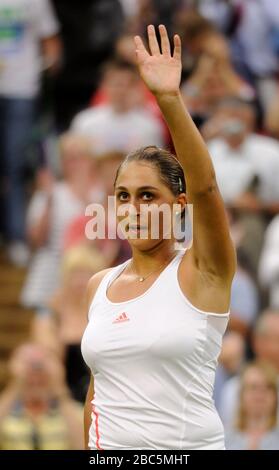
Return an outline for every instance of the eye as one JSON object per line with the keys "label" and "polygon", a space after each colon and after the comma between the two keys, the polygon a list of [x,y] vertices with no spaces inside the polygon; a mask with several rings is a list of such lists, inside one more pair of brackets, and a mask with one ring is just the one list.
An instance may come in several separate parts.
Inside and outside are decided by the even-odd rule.
{"label": "eye", "polygon": [[147,191],[146,191],[142,193],[141,192],[141,196],[144,201],[151,201],[153,198],[153,194]]}
{"label": "eye", "polygon": [[124,202],[122,201],[127,201],[128,197],[129,196],[127,192],[123,192],[123,191],[117,194],[117,198],[118,200]]}

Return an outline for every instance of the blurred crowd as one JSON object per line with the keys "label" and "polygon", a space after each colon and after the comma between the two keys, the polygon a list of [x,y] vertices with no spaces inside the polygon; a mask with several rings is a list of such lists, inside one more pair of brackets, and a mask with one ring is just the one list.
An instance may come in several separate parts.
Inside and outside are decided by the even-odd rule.
{"label": "blurred crowd", "polygon": [[227,449],[279,449],[279,224],[279,3],[275,0],[88,0],[82,2],[62,0],[0,0],[0,226],[1,246],[11,264],[26,268],[26,277],[20,298],[21,307],[35,311],[30,340],[14,351],[10,360],[10,382],[0,396],[0,449],[78,449],[83,447],[82,408],[90,376],[80,354],[80,342],[87,320],[85,292],[88,280],[97,271],[121,263],[131,256],[126,240],[117,239],[89,240],[84,233],[89,217],[84,210],[92,201],[102,204],[108,213],[107,197],[112,195],[115,172],[127,152],[142,146],[153,145],[172,149],[171,139],[154,98],[140,80],[135,64],[133,35],[145,35],[146,25],[164,23],[170,34],[179,33],[183,43],[183,67],[181,91],[189,112],[207,143],[225,205],[238,257],[238,266],[232,289],[231,316],[217,370],[214,399],[224,425]]}

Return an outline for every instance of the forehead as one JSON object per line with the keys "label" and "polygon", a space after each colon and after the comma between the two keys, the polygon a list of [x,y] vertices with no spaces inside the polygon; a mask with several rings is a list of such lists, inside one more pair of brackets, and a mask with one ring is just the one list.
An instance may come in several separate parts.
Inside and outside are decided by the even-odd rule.
{"label": "forehead", "polygon": [[165,186],[163,182],[160,177],[159,170],[155,166],[150,163],[146,162],[130,162],[123,166],[118,177],[116,186],[134,187],[149,186],[154,186],[158,187]]}

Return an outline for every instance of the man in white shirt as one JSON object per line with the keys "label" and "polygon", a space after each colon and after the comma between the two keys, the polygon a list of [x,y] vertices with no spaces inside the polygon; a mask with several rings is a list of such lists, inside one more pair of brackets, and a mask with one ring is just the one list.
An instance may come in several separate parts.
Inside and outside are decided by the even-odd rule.
{"label": "man in white shirt", "polygon": [[234,98],[226,100],[220,105],[215,114],[204,127],[203,132],[207,137],[216,136],[208,141],[208,148],[212,158],[220,190],[227,207],[233,211],[243,234],[239,244],[247,258],[251,268],[256,272],[266,224],[266,216],[270,216],[279,211],[279,186],[278,182],[279,168],[279,147],[278,142],[270,138],[253,133],[255,115],[251,105]]}
{"label": "man in white shirt", "polygon": [[279,144],[273,139],[253,133],[255,117],[254,111],[251,105],[234,98],[226,100],[221,104],[212,118],[205,126],[208,138],[211,128],[213,138],[208,141],[208,148],[212,157],[219,185],[223,198],[228,205],[232,205],[247,192],[253,193],[259,204],[267,206],[271,204],[279,202],[279,187],[278,183],[279,165]]}
{"label": "man in white shirt", "polygon": [[141,105],[142,89],[138,75],[133,65],[119,61],[114,61],[107,65],[104,75],[103,82],[101,88],[107,99],[106,103],[99,106],[89,108],[79,113],[73,120],[71,127],[74,132],[90,136],[94,147],[94,151],[97,156],[114,151],[127,153],[140,147],[150,145],[156,145],[160,147],[164,145],[163,129],[159,122]]}
{"label": "man in white shirt", "polygon": [[11,255],[15,254],[19,249],[24,238],[24,196],[23,183],[24,153],[33,122],[36,98],[39,91],[40,74],[42,70],[54,67],[57,63],[59,55],[58,25],[49,0],[0,0],[0,151],[0,176],[2,181],[1,212],[4,225],[1,229],[5,237],[11,244]]}

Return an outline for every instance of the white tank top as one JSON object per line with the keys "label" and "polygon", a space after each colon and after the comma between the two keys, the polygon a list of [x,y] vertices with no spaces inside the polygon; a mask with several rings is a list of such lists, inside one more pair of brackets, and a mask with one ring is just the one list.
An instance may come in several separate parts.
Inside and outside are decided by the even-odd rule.
{"label": "white tank top", "polygon": [[194,307],[187,299],[181,290],[178,282],[177,273],[179,263],[185,251],[183,249],[169,264],[145,293],[131,300],[116,303],[109,300],[106,294],[109,285],[124,269],[130,260],[112,269],[101,281],[89,310],[89,322],[83,336],[81,347],[83,356],[94,377],[94,396],[92,402],[92,422],[89,434],[89,449],[166,449],[224,449],[223,427],[214,405],[212,397],[216,366],[221,347],[222,337],[227,326],[229,313],[221,314],[204,312]]}

